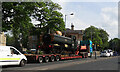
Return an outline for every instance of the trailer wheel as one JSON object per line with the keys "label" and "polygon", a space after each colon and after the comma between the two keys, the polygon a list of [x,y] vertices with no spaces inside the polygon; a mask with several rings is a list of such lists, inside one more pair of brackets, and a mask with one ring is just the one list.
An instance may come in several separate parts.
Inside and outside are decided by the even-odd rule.
{"label": "trailer wheel", "polygon": [[85,54],[84,55],[83,53],[82,58],[85,58]]}
{"label": "trailer wheel", "polygon": [[21,60],[19,66],[21,67],[25,66],[25,60]]}
{"label": "trailer wheel", "polygon": [[46,63],[49,62],[49,57],[45,57],[45,61]]}
{"label": "trailer wheel", "polygon": [[51,55],[50,59],[52,63],[54,60],[55,60],[53,55],[52,57]]}
{"label": "trailer wheel", "polygon": [[56,56],[56,61],[59,61],[60,60],[59,56]]}
{"label": "trailer wheel", "polygon": [[43,62],[43,58],[41,57],[39,57],[38,60],[39,63],[42,63]]}
{"label": "trailer wheel", "polygon": [[88,56],[87,52],[85,55],[85,58],[89,57]]}

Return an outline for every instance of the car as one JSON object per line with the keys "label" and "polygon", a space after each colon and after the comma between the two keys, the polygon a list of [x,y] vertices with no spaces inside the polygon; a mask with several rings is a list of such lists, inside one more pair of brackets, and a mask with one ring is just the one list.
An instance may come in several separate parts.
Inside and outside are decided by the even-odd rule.
{"label": "car", "polygon": [[33,54],[35,54],[37,50],[35,49],[30,49],[30,52]]}
{"label": "car", "polygon": [[113,54],[113,56],[119,56],[119,53],[116,51],[114,51]]}
{"label": "car", "polygon": [[27,55],[25,54],[30,54],[28,52],[24,51],[22,51],[22,54]]}
{"label": "car", "polygon": [[108,50],[105,50],[100,53],[100,57],[110,57],[110,52],[109,54]]}
{"label": "car", "polygon": [[113,51],[111,49],[107,49],[108,51],[109,54],[110,52],[110,56],[113,56]]}
{"label": "car", "polygon": [[26,64],[27,60],[27,59],[24,54],[23,54],[18,50],[14,47],[12,46],[0,46],[0,66],[12,65],[16,65],[23,66]]}

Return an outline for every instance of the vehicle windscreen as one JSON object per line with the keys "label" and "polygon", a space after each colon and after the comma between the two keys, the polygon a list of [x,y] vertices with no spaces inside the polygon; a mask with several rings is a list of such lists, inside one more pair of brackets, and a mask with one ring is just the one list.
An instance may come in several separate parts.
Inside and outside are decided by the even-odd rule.
{"label": "vehicle windscreen", "polygon": [[101,52],[104,53],[106,53],[106,51]]}

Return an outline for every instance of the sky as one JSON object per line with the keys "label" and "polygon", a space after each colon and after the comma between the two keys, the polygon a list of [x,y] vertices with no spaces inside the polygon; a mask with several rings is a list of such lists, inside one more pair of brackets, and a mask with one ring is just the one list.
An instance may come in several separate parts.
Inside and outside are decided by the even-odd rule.
{"label": "sky", "polygon": [[[71,28],[71,23],[73,23],[75,31],[76,30],[85,30],[85,28],[87,28],[91,26],[91,25],[97,27],[97,28],[101,28],[105,30],[109,35],[109,40],[114,38],[118,38],[118,0],[98,0],[100,1],[96,0],[51,0],[54,2],[59,4],[60,6],[61,4],[62,9],[59,11],[64,15],[63,17],[65,21],[65,15],[67,15],[66,18],[66,28]],[[70,15],[72,13],[75,15]]]}

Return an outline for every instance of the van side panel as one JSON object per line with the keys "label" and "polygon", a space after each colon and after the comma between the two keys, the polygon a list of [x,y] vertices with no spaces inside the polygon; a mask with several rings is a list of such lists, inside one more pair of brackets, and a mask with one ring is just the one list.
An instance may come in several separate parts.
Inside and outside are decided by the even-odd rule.
{"label": "van side panel", "polygon": [[8,57],[8,55],[11,55],[10,48],[5,46],[0,46],[0,65],[10,65],[10,62],[7,60],[11,57]]}
{"label": "van side panel", "polygon": [[0,65],[19,65],[21,60],[23,59],[26,60],[28,59],[19,51],[15,48],[11,46],[0,46]]}

